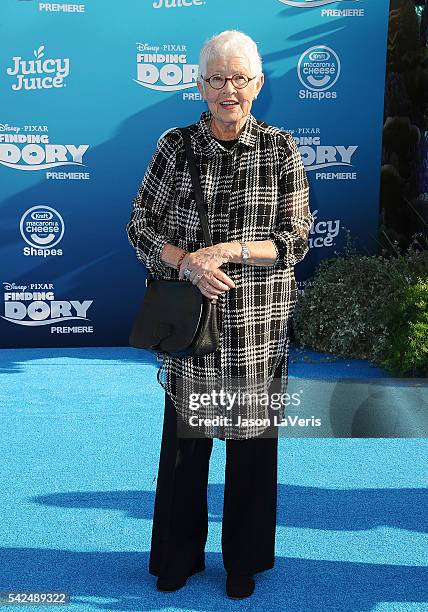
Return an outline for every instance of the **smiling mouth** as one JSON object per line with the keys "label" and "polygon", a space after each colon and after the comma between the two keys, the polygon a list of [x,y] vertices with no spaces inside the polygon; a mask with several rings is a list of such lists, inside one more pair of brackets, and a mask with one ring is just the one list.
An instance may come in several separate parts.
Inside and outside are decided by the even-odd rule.
{"label": "smiling mouth", "polygon": [[228,108],[230,107],[237,106],[239,102],[231,100],[227,100],[227,101],[220,102],[220,106]]}

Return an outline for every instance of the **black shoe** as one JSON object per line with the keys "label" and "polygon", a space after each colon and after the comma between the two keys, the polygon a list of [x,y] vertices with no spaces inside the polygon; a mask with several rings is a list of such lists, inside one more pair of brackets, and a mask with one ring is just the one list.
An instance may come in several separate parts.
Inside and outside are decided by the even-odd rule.
{"label": "black shoe", "polygon": [[173,576],[171,575],[159,576],[156,583],[156,586],[159,591],[168,592],[176,591],[185,586],[188,578],[196,573],[205,570],[205,562],[199,562],[194,568],[190,574],[185,576]]}
{"label": "black shoe", "polygon": [[230,598],[237,599],[248,597],[254,592],[255,587],[255,583],[253,575],[249,574],[245,575],[236,575],[232,573],[228,573],[226,581],[226,593]]}

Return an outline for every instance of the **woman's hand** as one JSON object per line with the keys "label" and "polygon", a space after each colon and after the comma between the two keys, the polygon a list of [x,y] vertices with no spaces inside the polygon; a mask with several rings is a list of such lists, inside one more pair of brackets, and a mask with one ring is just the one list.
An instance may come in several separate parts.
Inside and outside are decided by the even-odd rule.
{"label": "woman's hand", "polygon": [[219,268],[224,263],[229,261],[230,254],[227,248],[227,243],[221,243],[208,247],[202,248],[185,256],[181,262],[179,270],[179,279],[184,279],[183,275],[185,268],[189,269],[192,273],[189,279],[193,284],[197,285],[203,295],[217,302],[218,296],[235,287],[233,280]]}

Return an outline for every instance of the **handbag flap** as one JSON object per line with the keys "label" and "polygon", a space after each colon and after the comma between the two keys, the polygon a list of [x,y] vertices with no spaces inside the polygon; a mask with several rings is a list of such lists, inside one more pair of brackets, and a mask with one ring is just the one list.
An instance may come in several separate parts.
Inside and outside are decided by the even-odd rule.
{"label": "handbag flap", "polygon": [[198,288],[189,281],[175,280],[164,280],[153,280],[148,284],[145,295],[130,335],[130,344],[137,348],[158,349],[171,352],[181,350],[183,346],[190,345],[197,331],[203,308],[203,296]]}

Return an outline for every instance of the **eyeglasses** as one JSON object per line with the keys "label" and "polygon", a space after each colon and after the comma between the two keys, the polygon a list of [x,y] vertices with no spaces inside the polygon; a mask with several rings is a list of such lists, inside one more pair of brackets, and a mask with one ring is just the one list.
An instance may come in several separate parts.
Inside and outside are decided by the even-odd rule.
{"label": "eyeglasses", "polygon": [[208,78],[202,77],[204,81],[208,82],[211,87],[218,90],[223,88],[225,86],[226,82],[230,80],[234,86],[238,89],[242,89],[246,87],[250,81],[256,78],[256,76],[250,78],[245,75],[236,73],[231,77],[226,77],[220,74],[215,74]]}

